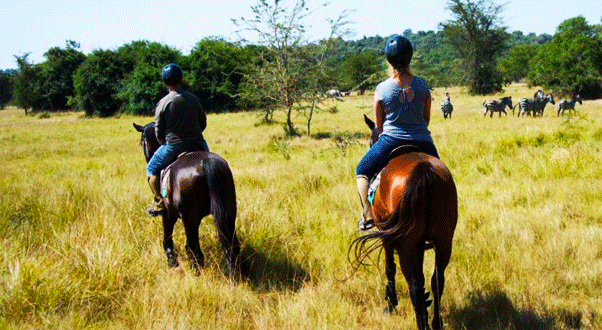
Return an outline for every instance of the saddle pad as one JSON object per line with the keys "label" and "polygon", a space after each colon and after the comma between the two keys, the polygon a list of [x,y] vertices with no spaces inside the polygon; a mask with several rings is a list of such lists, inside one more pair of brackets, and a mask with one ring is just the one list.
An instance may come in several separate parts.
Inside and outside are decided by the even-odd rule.
{"label": "saddle pad", "polygon": [[166,198],[168,194],[168,190],[170,178],[171,164],[169,166],[161,171],[161,194],[163,198]]}
{"label": "saddle pad", "polygon": [[[401,145],[393,150],[389,155],[389,161],[399,156],[407,153],[416,152],[420,152],[420,150],[417,146],[411,145]],[[368,197],[369,201],[373,206],[374,197],[376,190],[380,183],[382,169],[376,176],[371,179],[369,188],[368,193]]]}
{"label": "saddle pad", "polygon": [[371,180],[368,192],[368,199],[371,205],[373,205],[374,200],[374,196],[377,189],[380,183],[381,176],[381,172],[380,172]]}

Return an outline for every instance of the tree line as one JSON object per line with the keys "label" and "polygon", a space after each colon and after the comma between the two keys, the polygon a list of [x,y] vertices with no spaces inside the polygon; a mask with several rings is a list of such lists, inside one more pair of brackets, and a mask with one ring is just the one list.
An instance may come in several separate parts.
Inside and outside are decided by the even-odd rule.
{"label": "tree line", "polygon": [[[19,69],[0,71],[0,108],[12,104],[28,111],[59,111],[69,109],[83,109],[87,115],[104,117],[118,114],[151,115],[157,102],[166,92],[160,78],[161,67],[172,61],[182,66],[185,72],[185,88],[199,96],[207,112],[258,110],[262,112],[264,121],[271,122],[273,112],[284,107],[287,112],[287,133],[296,134],[290,118],[291,111],[299,111],[308,118],[308,133],[311,118],[326,90],[333,88],[345,91],[371,89],[386,76],[383,45],[388,37],[376,36],[344,41],[347,15],[343,14],[331,24],[331,35],[317,42],[304,42],[304,30],[298,24],[278,25],[282,32],[276,41],[258,24],[266,21],[299,22],[303,20],[304,1],[297,16],[293,11],[269,11],[275,5],[262,0],[255,8],[257,20],[239,22],[241,27],[263,33],[266,39],[259,43],[233,42],[214,37],[202,39],[186,56],[172,47],[149,41],[134,41],[115,50],[96,50],[87,55],[82,53],[77,42],[68,40],[64,48],[53,47],[44,54],[45,61],[37,64],[31,63],[27,54],[15,57]],[[524,81],[562,95],[580,94],[584,98],[602,98],[602,25],[591,25],[581,16],[569,19],[559,25],[554,35],[525,35],[519,31],[508,33],[499,18],[503,8],[487,1],[449,0],[449,7],[455,18],[440,24],[440,31],[402,31],[403,35],[412,41],[415,51],[412,69],[415,74],[424,76],[432,87],[449,86],[465,86],[471,94],[487,94],[502,91],[504,86],[515,81]],[[284,16],[266,17],[276,12]]]}

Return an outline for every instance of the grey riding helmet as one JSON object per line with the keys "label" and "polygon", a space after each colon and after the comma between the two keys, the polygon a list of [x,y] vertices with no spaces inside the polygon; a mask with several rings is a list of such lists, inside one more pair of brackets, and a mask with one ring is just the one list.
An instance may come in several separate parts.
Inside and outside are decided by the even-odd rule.
{"label": "grey riding helmet", "polygon": [[412,58],[413,54],[413,47],[411,43],[408,39],[400,35],[396,35],[389,38],[385,46],[385,52],[388,62],[395,66],[401,65],[402,66],[407,66],[410,62]]}

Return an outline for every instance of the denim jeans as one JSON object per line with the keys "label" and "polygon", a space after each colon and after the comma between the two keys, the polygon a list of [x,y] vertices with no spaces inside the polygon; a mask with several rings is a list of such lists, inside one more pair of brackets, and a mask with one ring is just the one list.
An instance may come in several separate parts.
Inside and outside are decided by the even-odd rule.
{"label": "denim jeans", "polygon": [[[190,144],[186,142],[182,142],[177,144],[165,144],[160,146],[155,152],[149,161],[147,165],[147,176],[156,175],[160,175],[161,171],[174,161],[182,148],[183,148]],[[201,148],[207,151],[209,151],[208,145],[203,138],[202,141],[198,143]]]}
{"label": "denim jeans", "polygon": [[384,168],[389,161],[389,154],[397,147],[404,145],[416,145],[421,151],[434,157],[439,158],[437,150],[433,142],[429,141],[419,141],[395,138],[388,135],[382,134],[377,141],[361,159],[356,168],[356,176],[365,176],[370,179]]}

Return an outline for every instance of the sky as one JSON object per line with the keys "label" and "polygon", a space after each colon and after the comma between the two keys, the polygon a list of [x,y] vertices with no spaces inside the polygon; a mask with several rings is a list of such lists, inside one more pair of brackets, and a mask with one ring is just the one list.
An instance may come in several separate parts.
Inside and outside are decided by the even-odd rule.
{"label": "sky", "polygon": [[[259,0],[174,0],[170,1],[156,0],[2,0],[0,11],[0,69],[13,69],[17,67],[15,57],[30,53],[28,59],[33,63],[45,62],[44,53],[52,47],[65,48],[67,39],[77,41],[86,55],[97,49],[114,50],[133,41],[146,40],[174,47],[186,55],[201,40],[208,37],[221,37],[230,41],[240,41],[239,28],[231,20],[235,18],[253,19],[252,8]],[[306,37],[317,40],[327,37],[330,31],[326,20],[336,18],[345,10],[351,11],[347,19],[353,23],[346,26],[354,32],[345,40],[354,40],[374,36],[389,36],[410,29],[414,32],[440,29],[439,24],[453,19],[446,0],[307,0],[308,7],[314,9],[307,22],[311,27]],[[518,31],[529,33],[554,35],[558,25],[567,19],[579,16],[585,17],[589,24],[600,24],[602,16],[602,0],[509,0],[495,2],[505,5],[501,20],[509,32]],[[244,37],[252,41],[255,36],[247,33]],[[326,2],[330,2],[327,6],[321,7]]]}

